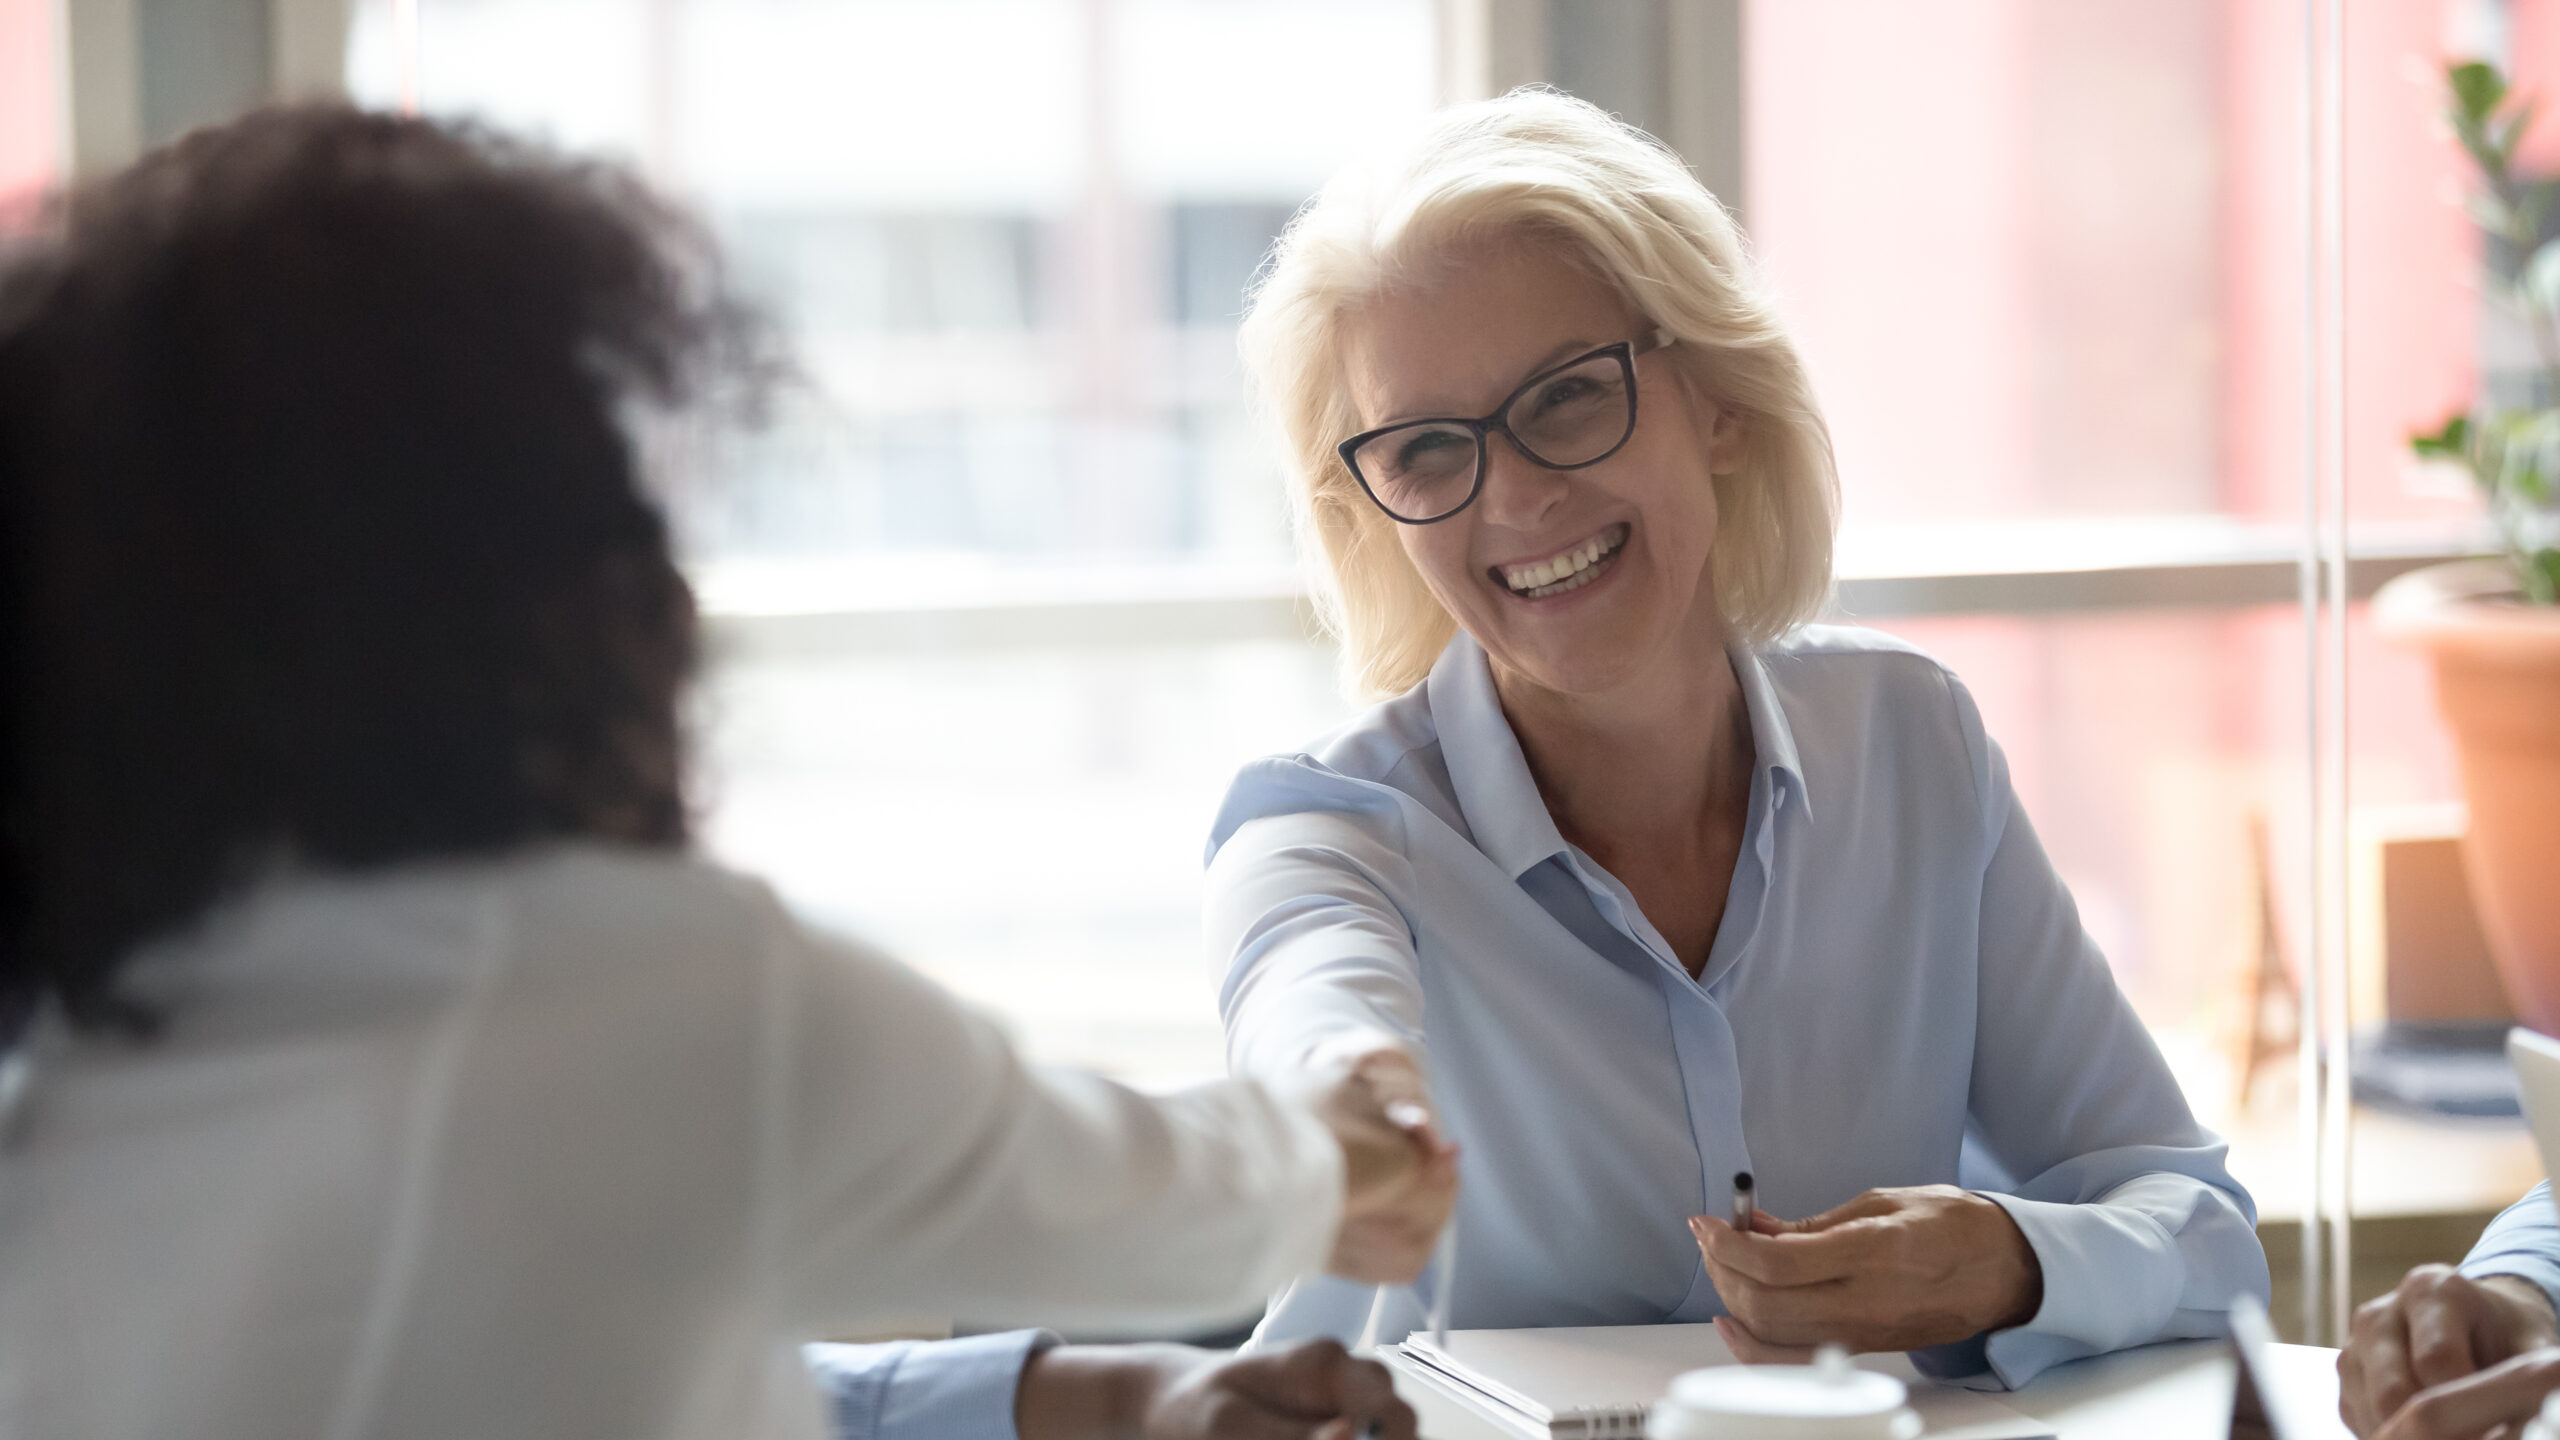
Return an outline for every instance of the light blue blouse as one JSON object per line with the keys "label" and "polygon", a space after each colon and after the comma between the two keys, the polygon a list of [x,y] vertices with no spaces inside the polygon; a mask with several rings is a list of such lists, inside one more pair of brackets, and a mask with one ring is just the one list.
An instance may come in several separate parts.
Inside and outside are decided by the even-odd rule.
{"label": "light blue blouse", "polygon": [[[1693,980],[1623,886],[1557,832],[1500,707],[1482,651],[1462,632],[1422,684],[1297,754],[1262,759],[1240,772],[1212,829],[1207,924],[1233,1069],[1265,1076],[1390,1039],[1422,1053],[1446,1124],[1463,1148],[1452,1323],[1470,1328],[1700,1321],[1723,1312],[1684,1219],[1728,1210],[1733,1172],[1755,1173],[1761,1207],[1784,1218],[1814,1215],[1871,1187],[1956,1183],[1987,1193],[2012,1214],[2042,1263],[2044,1303],[2028,1324],[1914,1357],[1943,1376],[1990,1371],[2013,1386],[2060,1361],[2151,1341],[2218,1334],[2232,1296],[2269,1290],[2250,1199],[2224,1168],[2225,1144],[2197,1124],[2153,1042],[2117,988],[2030,827],[1968,692],[1945,667],[1901,642],[1866,630],[1811,626],[1773,645],[1732,651],[1757,755],[1744,844],[1704,974]],[[1262,1328],[1265,1341],[1360,1333],[1373,1292],[1317,1278],[1283,1295]],[[1384,1340],[1417,1326],[1436,1274],[1382,1308]]]}

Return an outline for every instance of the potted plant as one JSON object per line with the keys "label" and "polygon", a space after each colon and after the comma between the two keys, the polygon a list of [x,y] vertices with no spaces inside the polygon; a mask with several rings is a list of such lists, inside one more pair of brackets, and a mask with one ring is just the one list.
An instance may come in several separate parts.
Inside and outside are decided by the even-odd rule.
{"label": "potted plant", "polygon": [[2502,542],[2504,557],[2433,567],[2394,580],[2376,600],[2383,633],[2424,649],[2432,660],[2440,707],[2455,737],[2469,818],[2465,859],[2484,931],[2519,1016],[2536,1029],[2560,1035],[2560,255],[2541,232],[2560,183],[2518,174],[2513,158],[2533,113],[2494,66],[2468,62],[2448,68],[2451,124],[2482,182],[2470,197],[2472,213],[2488,235],[2485,287],[2507,323],[2524,327],[2538,363],[2516,374],[2492,375],[2471,409],[2410,442],[2419,457],[2461,465],[2479,488]]}

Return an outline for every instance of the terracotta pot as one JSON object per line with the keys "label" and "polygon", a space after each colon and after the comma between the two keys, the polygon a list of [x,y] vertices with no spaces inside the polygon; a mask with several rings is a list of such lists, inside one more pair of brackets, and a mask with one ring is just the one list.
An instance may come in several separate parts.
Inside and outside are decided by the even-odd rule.
{"label": "terracotta pot", "polygon": [[2383,635],[2425,650],[2432,658],[2440,708],[2456,739],[2469,817],[2464,856],[2482,926],[2510,997],[2524,1023],[2547,1034],[2560,1034],[2560,609],[2523,602],[2503,561],[2463,561],[2414,572],[2391,581],[2376,598],[2375,614]]}

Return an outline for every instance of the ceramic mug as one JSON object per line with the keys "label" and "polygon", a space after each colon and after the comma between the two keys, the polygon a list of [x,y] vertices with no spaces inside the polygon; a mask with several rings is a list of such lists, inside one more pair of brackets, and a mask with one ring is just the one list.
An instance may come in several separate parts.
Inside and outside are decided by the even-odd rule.
{"label": "ceramic mug", "polygon": [[1922,1431],[1920,1418],[1907,1406],[1908,1388],[1895,1377],[1854,1368],[1844,1351],[1827,1346],[1811,1366],[1730,1365],[1685,1372],[1672,1382],[1669,1394],[1654,1406],[1646,1426],[1647,1440],[1914,1440]]}

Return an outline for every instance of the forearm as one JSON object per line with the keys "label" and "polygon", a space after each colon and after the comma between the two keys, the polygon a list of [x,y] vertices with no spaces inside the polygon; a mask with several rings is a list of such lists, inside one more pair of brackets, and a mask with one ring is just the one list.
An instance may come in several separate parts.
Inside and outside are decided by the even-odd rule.
{"label": "forearm", "polygon": [[2552,1298],[2538,1283],[2524,1276],[2505,1273],[2492,1273],[2477,1277],[2477,1283],[2499,1300],[2508,1321],[2508,1333],[2519,1339],[2521,1348],[2554,1343],[2555,1337],[2560,1337],[2560,1310],[2556,1310]]}
{"label": "forearm", "polygon": [[1015,1425],[1019,1440],[1140,1440],[1152,1398],[1213,1357],[1206,1352],[1177,1344],[1102,1346],[1060,1346],[1029,1356],[1016,1392]]}

